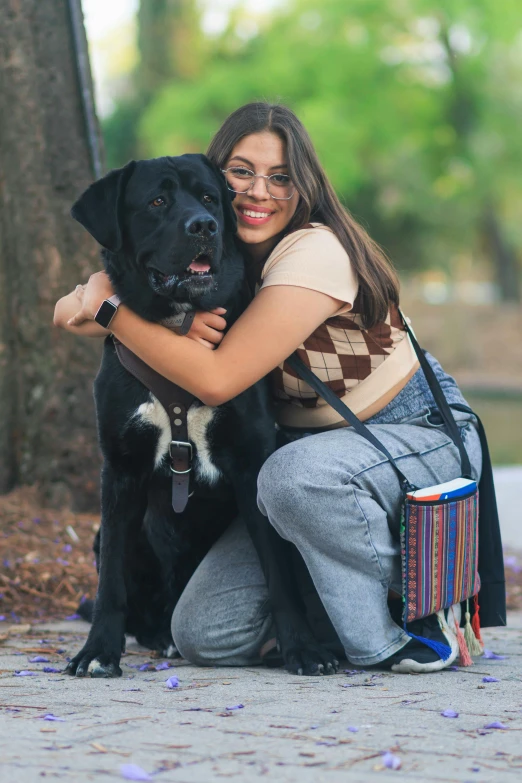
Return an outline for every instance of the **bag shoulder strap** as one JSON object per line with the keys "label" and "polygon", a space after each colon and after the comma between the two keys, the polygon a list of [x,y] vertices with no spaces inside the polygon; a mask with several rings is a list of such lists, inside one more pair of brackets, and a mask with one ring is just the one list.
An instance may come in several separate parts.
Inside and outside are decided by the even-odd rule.
{"label": "bag shoulder strap", "polygon": [[347,421],[351,424],[356,431],[384,454],[396,471],[404,491],[411,491],[418,488],[407,479],[398,466],[395,460],[388,450],[358,418],[345,403],[342,402],[333,391],[320,380],[301,360],[295,352],[286,360],[300,377],[304,380]]}
{"label": "bag shoulder strap", "polygon": [[424,352],[419,345],[400,308],[399,313],[423,371],[440,413],[451,437],[459,452],[461,461],[462,476],[466,478],[472,478],[470,461],[463,442],[458,425],[456,423],[439,381],[436,376],[433,369],[427,359]]}
{"label": "bag shoulder strap", "polygon": [[[384,454],[393,466],[398,476],[404,491],[409,491],[417,489],[405,476],[388,450],[358,418],[344,402],[302,362],[295,351],[286,361],[301,378],[305,381],[351,425],[356,431]],[[461,462],[462,477],[471,478],[471,465],[458,428],[439,382],[432,368],[415,338],[400,309],[400,314],[417,356],[444,422],[452,439],[459,451]]]}

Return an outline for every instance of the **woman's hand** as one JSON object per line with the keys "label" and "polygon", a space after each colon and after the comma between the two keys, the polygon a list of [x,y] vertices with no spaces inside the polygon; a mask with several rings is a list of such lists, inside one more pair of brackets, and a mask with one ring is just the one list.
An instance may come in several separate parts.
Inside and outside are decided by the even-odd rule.
{"label": "woman's hand", "polygon": [[226,309],[219,307],[209,311],[197,311],[190,329],[186,336],[212,350],[219,345],[223,338],[223,332],[227,324],[225,319],[221,316],[226,313]]}
{"label": "woman's hand", "polygon": [[84,286],[77,286],[75,292],[78,299],[81,304],[80,310],[71,318],[66,322],[70,326],[79,326],[86,321],[93,321],[96,313],[104,300],[109,298],[114,294],[114,290],[108,276],[105,272],[97,272],[90,276],[88,283]]}

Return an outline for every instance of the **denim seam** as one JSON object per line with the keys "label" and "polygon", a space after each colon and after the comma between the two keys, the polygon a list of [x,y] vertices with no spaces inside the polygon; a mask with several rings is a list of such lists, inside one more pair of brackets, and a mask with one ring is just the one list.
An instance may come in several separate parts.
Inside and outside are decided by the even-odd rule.
{"label": "denim seam", "polygon": [[[448,446],[454,446],[453,441],[449,440],[447,442],[423,451],[413,451],[393,457],[396,462],[402,459],[414,456],[422,457],[439,450]],[[383,456],[383,459],[371,465],[367,466],[356,473],[352,474],[344,483],[347,484],[351,483],[354,479],[362,475],[368,471],[386,464],[391,464],[387,458]]]}
{"label": "denim seam", "polygon": [[352,491],[354,501],[360,512],[362,517],[366,524],[366,528],[371,548],[374,554],[375,560],[380,572],[380,580],[382,584],[384,581],[384,576],[382,566],[376,549],[373,541],[368,520],[360,504],[356,495],[354,486],[350,483],[349,485]]}

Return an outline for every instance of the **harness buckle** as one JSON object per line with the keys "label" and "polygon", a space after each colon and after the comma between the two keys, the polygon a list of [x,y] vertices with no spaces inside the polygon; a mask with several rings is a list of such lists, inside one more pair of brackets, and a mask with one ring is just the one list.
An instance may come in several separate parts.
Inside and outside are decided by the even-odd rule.
{"label": "harness buckle", "polygon": [[183,471],[177,470],[171,465],[169,466],[172,473],[179,474],[179,475],[184,474],[190,473],[192,469],[193,450],[191,442],[177,441],[172,440],[169,445],[169,454],[172,461],[174,460],[172,453],[172,446],[188,448],[189,452],[188,461],[189,461],[189,465],[188,469]]}

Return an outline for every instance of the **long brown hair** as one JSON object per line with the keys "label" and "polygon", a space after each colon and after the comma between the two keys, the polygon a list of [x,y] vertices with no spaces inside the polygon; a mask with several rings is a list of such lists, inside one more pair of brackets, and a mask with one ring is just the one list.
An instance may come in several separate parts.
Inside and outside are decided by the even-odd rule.
{"label": "long brown hair", "polygon": [[394,267],[383,251],[368,235],[339,200],[319,161],[311,140],[303,125],[292,111],[284,105],[255,102],[240,107],[227,118],[210,143],[206,154],[218,167],[223,168],[236,144],[245,136],[267,130],[278,135],[286,146],[287,161],[289,173],[300,195],[300,200],[295,213],[287,228],[287,232],[294,230],[310,222],[320,222],[331,228],[348,254],[359,281],[358,303],[364,328],[369,328],[385,320],[391,303],[399,305],[399,282]]}

